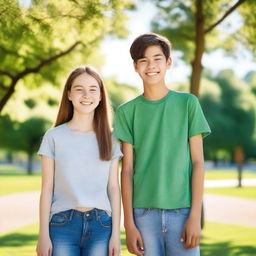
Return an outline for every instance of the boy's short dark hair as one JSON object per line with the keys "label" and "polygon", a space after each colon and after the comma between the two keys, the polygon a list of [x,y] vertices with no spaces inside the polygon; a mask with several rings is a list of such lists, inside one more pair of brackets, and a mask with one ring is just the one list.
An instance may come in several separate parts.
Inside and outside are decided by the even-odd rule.
{"label": "boy's short dark hair", "polygon": [[160,46],[165,56],[166,60],[170,57],[171,43],[167,38],[161,35],[154,33],[147,33],[141,35],[134,40],[130,48],[130,53],[133,60],[135,62],[139,59],[144,57],[145,52],[148,47],[156,45]]}

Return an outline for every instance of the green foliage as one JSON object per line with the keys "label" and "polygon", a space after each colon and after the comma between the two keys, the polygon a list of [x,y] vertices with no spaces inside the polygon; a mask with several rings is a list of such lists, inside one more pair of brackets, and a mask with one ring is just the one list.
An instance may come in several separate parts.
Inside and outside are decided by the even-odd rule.
{"label": "green foliage", "polygon": [[0,132],[5,135],[1,137],[1,141],[0,148],[3,148],[16,151],[23,151],[31,155],[37,151],[39,147],[42,137],[46,130],[50,126],[50,122],[44,118],[38,117],[33,117],[21,123],[16,122],[11,120],[8,115],[0,116]]}
{"label": "green foliage", "polygon": [[1,61],[0,76],[0,106],[5,105],[5,95],[9,99],[17,82],[22,80],[26,86],[39,87],[43,81],[49,81],[54,84],[58,84],[61,76],[73,67],[81,64],[78,60],[85,62],[89,59],[91,54],[97,49],[99,43],[105,35],[109,33],[124,37],[128,31],[124,27],[126,16],[123,10],[133,7],[128,0],[116,0],[108,1],[98,0],[54,1],[50,0],[40,1],[31,1],[30,6],[26,7],[22,6],[18,1],[2,0],[0,3],[0,57]]}
{"label": "green foliage", "polygon": [[[182,59],[189,64],[194,59],[195,43],[195,31],[196,1],[194,0],[183,1],[163,0],[153,0],[158,8],[158,12],[152,22],[152,26],[153,30],[168,37],[173,44],[173,48],[182,52],[183,54]],[[238,7],[236,13],[242,20],[241,25],[234,28],[228,23],[225,25],[225,29],[221,28],[218,26],[216,27],[208,33],[204,33],[205,41],[205,49],[207,53],[218,48],[221,48],[233,55],[238,44],[242,44],[251,49],[254,54],[256,53],[255,49],[256,41],[256,30],[255,32],[256,20],[255,15],[250,15],[256,12],[256,5],[254,0],[248,0]],[[203,5],[204,27],[205,31],[216,22],[234,5],[234,1],[230,0],[202,0]]]}
{"label": "green foliage", "polygon": [[139,92],[136,88],[125,84],[121,84],[116,82],[114,78],[110,78],[106,80],[106,84],[107,90],[109,94],[112,105],[113,110],[115,111],[118,106],[123,103],[137,96],[138,96]]}
{"label": "green foliage", "polygon": [[233,148],[239,145],[243,147],[247,156],[256,156],[251,150],[256,146],[255,136],[256,112],[256,105],[255,96],[250,92],[250,87],[236,77],[231,69],[220,72],[216,77],[211,77],[212,82],[209,87],[204,86],[204,90],[202,92],[201,103],[210,126],[212,130],[212,135],[207,138],[205,142],[205,150],[213,156],[220,149],[224,149],[227,151],[232,153]]}

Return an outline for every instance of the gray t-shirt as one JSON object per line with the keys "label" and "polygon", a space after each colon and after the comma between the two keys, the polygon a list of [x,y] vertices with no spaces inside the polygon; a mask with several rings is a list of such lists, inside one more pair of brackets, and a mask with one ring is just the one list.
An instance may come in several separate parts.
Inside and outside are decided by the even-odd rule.
{"label": "gray t-shirt", "polygon": [[[64,124],[58,126],[50,129],[44,135],[38,154],[46,156],[55,159],[54,186],[53,197],[52,201],[50,217],[54,214],[58,212],[79,207],[92,207],[102,209],[111,212],[111,207],[107,192],[107,187],[111,162],[112,161],[103,161],[100,159],[96,134],[92,132],[91,133],[83,134],[72,131],[65,122]],[[120,158],[122,155],[118,141],[113,138],[113,147],[112,160],[115,158]]]}

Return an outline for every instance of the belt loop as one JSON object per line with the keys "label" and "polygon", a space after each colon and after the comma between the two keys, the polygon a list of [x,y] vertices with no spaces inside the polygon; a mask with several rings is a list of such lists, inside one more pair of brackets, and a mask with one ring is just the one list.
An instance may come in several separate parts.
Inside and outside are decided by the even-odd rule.
{"label": "belt loop", "polygon": [[99,214],[97,208],[93,209],[95,210],[96,220],[99,220]]}
{"label": "belt loop", "polygon": [[69,221],[71,221],[74,213],[74,209],[71,209],[69,219]]}

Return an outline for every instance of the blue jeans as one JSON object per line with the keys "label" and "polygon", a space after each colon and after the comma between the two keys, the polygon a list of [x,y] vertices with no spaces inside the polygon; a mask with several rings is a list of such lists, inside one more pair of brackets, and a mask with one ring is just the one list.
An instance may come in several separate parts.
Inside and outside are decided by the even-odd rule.
{"label": "blue jeans", "polygon": [[200,256],[200,251],[198,246],[192,249],[183,249],[184,243],[180,241],[184,225],[188,217],[190,212],[190,208],[183,208],[172,210],[167,210],[147,208],[134,208],[134,215],[135,223],[140,232],[141,233],[145,251],[144,256]]}
{"label": "blue jeans", "polygon": [[49,226],[50,236],[52,243],[53,247],[53,251],[52,256],[108,256],[108,245],[112,230],[112,219],[104,210],[100,210],[95,208],[95,209],[89,211],[83,212],[78,211],[73,209],[54,214],[51,219]]}

